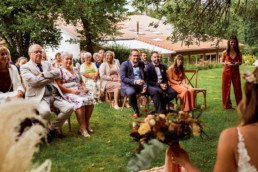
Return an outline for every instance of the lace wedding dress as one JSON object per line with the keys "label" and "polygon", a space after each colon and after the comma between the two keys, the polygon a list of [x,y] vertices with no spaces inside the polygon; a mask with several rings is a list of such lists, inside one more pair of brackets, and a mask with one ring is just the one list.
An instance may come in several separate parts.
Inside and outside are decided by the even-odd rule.
{"label": "lace wedding dress", "polygon": [[238,166],[238,172],[257,172],[257,170],[254,166],[250,164],[250,159],[251,159],[245,147],[244,140],[244,138],[242,134],[241,133],[239,128],[237,128],[238,134],[238,151],[239,155]]}

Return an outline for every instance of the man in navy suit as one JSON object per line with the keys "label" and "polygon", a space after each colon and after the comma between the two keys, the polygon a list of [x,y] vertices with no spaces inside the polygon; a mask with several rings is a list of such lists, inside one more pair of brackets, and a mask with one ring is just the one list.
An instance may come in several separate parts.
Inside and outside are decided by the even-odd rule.
{"label": "man in navy suit", "polygon": [[146,70],[146,80],[148,87],[148,94],[152,97],[154,104],[156,114],[157,113],[165,113],[166,108],[166,104],[170,102],[171,100],[177,96],[177,94],[175,90],[168,86],[168,79],[166,73],[167,68],[166,67],[163,63],[160,63],[159,53],[155,51],[151,53],[151,60],[152,62],[147,65]]}
{"label": "man in navy suit", "polygon": [[139,109],[137,105],[137,101],[136,94],[139,93],[145,93],[147,90],[147,86],[145,82],[145,77],[144,70],[145,66],[143,62],[139,61],[139,52],[137,49],[133,49],[130,51],[130,55],[129,60],[126,61],[121,64],[120,72],[121,82],[121,94],[123,95],[127,95],[129,99],[129,103],[132,107],[134,111],[134,115],[132,115],[136,118],[139,117]]}

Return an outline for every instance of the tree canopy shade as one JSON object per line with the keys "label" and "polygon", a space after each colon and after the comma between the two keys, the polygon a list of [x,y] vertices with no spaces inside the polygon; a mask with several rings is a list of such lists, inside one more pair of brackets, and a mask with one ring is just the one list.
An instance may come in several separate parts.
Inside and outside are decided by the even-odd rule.
{"label": "tree canopy shade", "polygon": [[134,5],[140,9],[140,12],[144,6],[148,8],[153,11],[154,10],[156,17],[162,19],[166,23],[170,23],[174,27],[172,31],[171,38],[172,41],[185,41],[186,44],[190,44],[196,41],[204,41],[208,39],[221,38],[228,38],[228,36],[233,34],[239,36],[249,44],[255,44],[255,40],[257,40],[258,36],[255,31],[258,29],[256,24],[258,20],[257,16],[258,14],[258,1],[254,0],[147,0],[143,1],[139,0],[134,0]]}
{"label": "tree canopy shade", "polygon": [[28,48],[31,43],[37,43],[42,45],[57,46],[60,38],[60,34],[58,30],[54,25],[54,21],[57,16],[58,8],[58,1],[51,3],[51,1],[29,0],[24,1],[18,0],[5,0],[0,2],[0,36],[6,43],[11,51],[13,58],[17,58],[19,56],[27,56]]}
{"label": "tree canopy shade", "polygon": [[98,45],[99,41],[104,39],[106,35],[107,36],[111,37],[114,35],[118,34],[118,27],[116,24],[124,19],[125,19],[124,15],[127,10],[124,6],[127,4],[126,0],[66,0],[62,7],[62,16],[67,23],[71,23],[78,26],[82,26],[82,28],[77,30],[82,36],[81,46],[86,46],[87,51],[93,52],[93,46]]}

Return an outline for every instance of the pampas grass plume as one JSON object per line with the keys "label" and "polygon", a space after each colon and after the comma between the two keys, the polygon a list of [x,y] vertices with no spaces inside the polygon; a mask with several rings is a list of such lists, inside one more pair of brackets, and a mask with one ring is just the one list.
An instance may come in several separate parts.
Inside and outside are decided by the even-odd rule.
{"label": "pampas grass plume", "polygon": [[46,136],[46,130],[43,126],[39,125],[33,125],[25,131],[24,131],[22,135],[18,137],[19,132],[20,128],[20,124],[24,119],[28,118],[32,118],[36,119],[44,124],[46,123],[35,113],[36,105],[30,101],[17,100],[0,104],[0,157],[0,172],[12,172],[16,171],[23,172],[32,171],[36,172],[51,171],[51,161],[47,160],[40,166],[32,170],[32,164],[33,154],[38,151],[40,142],[42,137]]}

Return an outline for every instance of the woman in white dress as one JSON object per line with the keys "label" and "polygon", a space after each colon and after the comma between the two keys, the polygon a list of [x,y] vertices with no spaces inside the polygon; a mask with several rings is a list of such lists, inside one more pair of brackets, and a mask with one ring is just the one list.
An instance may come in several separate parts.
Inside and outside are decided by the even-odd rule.
{"label": "woman in white dress", "polygon": [[72,54],[71,54],[67,52],[63,52],[61,55],[62,62],[62,66],[60,69],[60,79],[57,79],[56,81],[58,85],[64,94],[66,100],[68,101],[74,105],[74,109],[76,113],[77,120],[80,126],[80,133],[85,137],[90,137],[90,133],[94,131],[90,128],[90,126],[89,122],[91,117],[94,106],[95,101],[93,96],[91,92],[87,89],[82,81],[80,76],[77,71],[73,69],[72,63],[73,61]]}
{"label": "woman in white dress", "polygon": [[[257,152],[258,138],[258,78],[258,68],[256,68],[253,73],[245,73],[244,76],[246,82],[244,86],[245,97],[238,106],[238,110],[241,115],[242,119],[241,124],[237,127],[225,129],[221,134],[219,140],[218,144],[217,157],[216,163],[214,167],[214,172],[236,172],[234,171],[243,172],[257,172],[258,166],[258,156]],[[172,155],[172,159],[182,165],[187,171],[192,172],[200,171],[190,160],[188,154],[182,148],[178,147],[171,147],[169,151]]]}
{"label": "woman in white dress", "polygon": [[10,54],[9,49],[4,46],[0,46],[0,90],[0,101],[2,100],[11,99],[20,98],[23,96],[24,92],[24,88],[21,82],[21,80],[17,69],[16,66],[10,64],[11,57]]}

